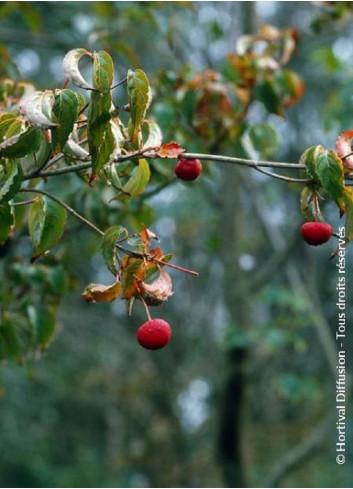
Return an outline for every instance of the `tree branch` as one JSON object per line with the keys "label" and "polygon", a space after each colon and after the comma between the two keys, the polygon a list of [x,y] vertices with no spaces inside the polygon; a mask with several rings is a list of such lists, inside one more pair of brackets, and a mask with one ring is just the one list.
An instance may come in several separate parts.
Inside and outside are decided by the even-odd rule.
{"label": "tree branch", "polygon": [[25,193],[34,193],[43,195],[49,198],[57,203],[65,209],[72,215],[77,219],[90,228],[98,234],[102,236],[104,235],[104,232],[97,227],[60,199],[48,192],[42,190],[36,189],[21,189],[20,192]]}
{"label": "tree branch", "polygon": [[[104,236],[104,232],[72,208],[67,204],[57,197],[50,193],[42,190],[36,189],[20,189],[20,192],[25,193],[34,193],[43,195],[49,198],[57,203],[69,212],[73,216],[95,232],[101,236]],[[126,254],[130,256],[134,257],[165,266],[190,274],[194,276],[200,275],[196,272],[162,260],[154,257],[146,253],[138,253],[130,250],[117,243],[115,244],[116,248]]]}

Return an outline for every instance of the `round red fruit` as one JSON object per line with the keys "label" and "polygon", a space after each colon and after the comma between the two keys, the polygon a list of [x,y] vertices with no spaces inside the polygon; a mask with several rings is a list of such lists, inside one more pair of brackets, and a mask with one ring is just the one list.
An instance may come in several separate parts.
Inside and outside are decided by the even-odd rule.
{"label": "round red fruit", "polygon": [[316,246],[320,245],[328,241],[331,237],[333,233],[333,230],[331,225],[325,222],[305,222],[301,227],[301,234],[303,238],[307,243],[311,245]]}
{"label": "round red fruit", "polygon": [[191,159],[181,158],[175,167],[175,173],[179,179],[183,180],[188,181],[194,180],[198,178],[202,172],[202,165],[199,159]]}
{"label": "round red fruit", "polygon": [[137,339],[140,345],[146,349],[155,350],[162,348],[167,345],[170,340],[172,333],[171,327],[167,322],[162,319],[151,319],[140,326],[137,332]]}

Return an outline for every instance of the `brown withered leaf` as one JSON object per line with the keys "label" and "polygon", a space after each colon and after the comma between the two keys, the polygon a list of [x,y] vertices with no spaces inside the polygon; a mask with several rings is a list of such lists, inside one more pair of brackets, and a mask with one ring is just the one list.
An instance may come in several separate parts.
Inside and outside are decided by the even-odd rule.
{"label": "brown withered leaf", "polygon": [[148,248],[150,244],[150,240],[149,231],[145,225],[142,225],[142,228],[140,234],[141,240],[146,249]]}
{"label": "brown withered leaf", "polygon": [[142,229],[140,233],[141,240],[144,245],[146,249],[150,246],[151,239],[155,239],[155,240],[159,241],[159,240],[156,234],[149,229],[144,225],[142,225]]}
{"label": "brown withered leaf", "polygon": [[353,156],[346,156],[352,154],[351,146],[353,138],[353,131],[348,130],[341,133],[338,137],[336,141],[336,148],[337,154],[342,160],[344,166],[350,169],[353,169]]}
{"label": "brown withered leaf", "polygon": [[172,159],[178,158],[184,151],[185,153],[185,149],[181,147],[179,143],[175,142],[171,142],[161,145],[160,147],[156,153],[159,157],[164,158],[174,158]]}
{"label": "brown withered leaf", "polygon": [[173,293],[172,288],[172,280],[169,274],[165,271],[161,270],[159,275],[150,285],[142,281],[139,285],[139,289],[145,300],[148,305],[155,306],[161,305],[162,303],[166,302]]}
{"label": "brown withered leaf", "polygon": [[118,278],[114,284],[107,286],[102,284],[98,284],[92,283],[88,285],[83,293],[82,292],[82,297],[88,302],[111,302],[115,300],[119,295],[121,291],[121,284]]}
{"label": "brown withered leaf", "polygon": [[156,260],[160,260],[162,259],[164,255],[161,249],[162,248],[157,247],[153,249],[152,248],[149,252],[149,256],[150,255]]}

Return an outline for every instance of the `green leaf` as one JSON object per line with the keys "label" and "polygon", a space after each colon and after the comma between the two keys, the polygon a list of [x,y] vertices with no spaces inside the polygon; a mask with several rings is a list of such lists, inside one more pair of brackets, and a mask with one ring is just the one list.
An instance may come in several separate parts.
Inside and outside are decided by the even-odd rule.
{"label": "green leaf", "polygon": [[344,210],[344,201],[343,197],[344,183],[344,171],[342,161],[332,149],[318,154],[316,157],[316,171],[319,179],[323,187],[327,192],[330,197],[338,206],[342,213]]}
{"label": "green leaf", "polygon": [[44,306],[37,306],[29,305],[27,309],[28,317],[30,323],[34,331],[36,343],[40,345],[43,348],[47,347],[52,337],[55,330],[55,317],[52,311],[48,308]]}
{"label": "green leaf", "polygon": [[0,202],[6,202],[13,198],[15,194],[19,191],[23,178],[23,173],[22,168],[19,164],[12,160],[11,160],[4,164],[3,168],[0,174]]}
{"label": "green leaf", "polygon": [[[163,265],[151,264],[146,271],[146,276],[144,280],[148,280],[151,276],[159,271],[160,271],[160,267],[165,265]],[[171,259],[175,256],[172,254],[165,254],[160,260],[167,263],[171,261]]]}
{"label": "green leaf", "polygon": [[108,268],[113,274],[115,276],[117,275],[116,260],[116,242],[123,238],[127,238],[128,232],[126,228],[121,226],[111,226],[105,233],[102,239],[101,246],[101,251],[104,259]]}
{"label": "green leaf", "polygon": [[61,238],[65,229],[67,214],[65,209],[57,203],[48,198],[40,196],[30,207],[28,220],[30,236],[35,249],[34,259],[52,248]]}
{"label": "green leaf", "polygon": [[112,69],[112,63],[109,54],[102,52],[94,53],[93,82],[97,91],[92,92],[88,116],[88,137],[89,149],[92,160],[92,175],[98,175],[103,166],[113,160],[120,150],[113,133],[110,110],[112,106],[112,100],[110,88],[113,74]]}
{"label": "green leaf", "polygon": [[60,152],[63,148],[74,128],[75,121],[77,120],[78,114],[78,106],[79,102],[75,93],[67,89],[56,91],[54,103],[52,108],[53,118],[58,125],[52,129],[53,146],[54,152]]}
{"label": "green leaf", "polygon": [[133,171],[132,175],[125,185],[124,185],[123,189],[125,193],[118,197],[122,199],[130,198],[129,196],[135,197],[141,194],[144,190],[150,179],[150,168],[148,162],[144,159],[139,159],[139,163],[137,168]]}
{"label": "green leaf", "polygon": [[[9,137],[0,143],[0,157],[11,158],[20,158],[25,156],[33,152],[38,148],[40,141],[41,135],[41,131],[38,127],[28,126],[25,130],[18,133]],[[21,129],[18,125],[19,121],[15,121],[9,128],[7,134],[10,134],[9,131],[13,132],[16,128]]]}
{"label": "green leaf", "polygon": [[16,117],[15,114],[7,113],[0,115],[0,142],[2,142],[5,137],[7,131],[10,126],[14,121],[15,117]]}
{"label": "green leaf", "polygon": [[146,120],[145,119],[144,124],[148,126],[148,136],[145,142],[144,143],[144,147],[146,148],[153,147],[157,147],[161,145],[162,143],[162,134],[161,130],[159,126],[155,121],[150,120]]}
{"label": "green leaf", "polygon": [[276,114],[280,116],[284,116],[284,111],[282,107],[280,98],[275,88],[274,84],[271,80],[265,79],[256,85],[255,90],[255,96],[259,101],[263,103],[268,112]]}
{"label": "green leaf", "polygon": [[299,163],[305,165],[307,172],[309,176],[317,181],[320,181],[316,169],[316,163],[318,155],[324,153],[325,149],[320,145],[310,147],[304,151],[300,157]]}
{"label": "green leaf", "polygon": [[116,149],[115,140],[110,122],[103,121],[92,124],[89,123],[88,134],[89,149],[92,160],[92,174],[98,175],[103,166],[113,161]]}
{"label": "green leaf", "polygon": [[0,323],[0,358],[4,359],[9,358],[18,359],[20,356],[20,346],[19,339],[16,333],[15,325],[8,317]]}
{"label": "green leaf", "polygon": [[277,133],[271,125],[267,123],[259,123],[251,126],[247,132],[243,135],[242,140],[242,145],[249,155],[255,158],[266,158],[270,156],[278,150],[278,142]]}
{"label": "green leaf", "polygon": [[100,51],[93,54],[93,87],[103,93],[109,92],[112,84],[114,72],[114,68],[112,59],[108,53],[104,51]]}
{"label": "green leaf", "polygon": [[346,242],[350,242],[353,238],[353,189],[349,187],[345,187],[343,192],[345,205],[346,205],[345,222],[345,232]]}
{"label": "green leaf", "polygon": [[51,152],[51,145],[45,136],[43,132],[42,133],[41,131],[39,144],[37,150],[35,154],[35,160],[36,168],[40,168],[49,159]]}
{"label": "green leaf", "polygon": [[325,221],[321,213],[319,206],[316,211],[315,204],[315,193],[309,187],[305,186],[302,190],[300,198],[301,210],[303,216],[306,221],[317,221],[316,217],[320,221]]}
{"label": "green leaf", "polygon": [[10,205],[6,202],[2,204],[0,204],[0,245],[4,244],[8,238],[12,226],[14,222],[13,214],[12,214]]}
{"label": "green leaf", "polygon": [[141,127],[141,125],[145,118],[147,110],[151,102],[152,97],[149,82],[146,74],[142,70],[138,69],[134,71],[130,70],[129,69],[127,77],[128,98],[129,100],[131,118],[129,124],[129,135],[132,141],[136,139]]}

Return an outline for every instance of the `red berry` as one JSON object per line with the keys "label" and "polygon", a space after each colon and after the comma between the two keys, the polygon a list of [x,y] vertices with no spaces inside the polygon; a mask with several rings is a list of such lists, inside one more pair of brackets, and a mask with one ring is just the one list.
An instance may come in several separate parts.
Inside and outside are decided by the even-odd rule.
{"label": "red berry", "polygon": [[202,167],[201,163],[199,159],[191,159],[181,158],[175,167],[175,173],[179,179],[183,180],[188,181],[194,180],[198,178],[202,172]]}
{"label": "red berry", "polygon": [[305,222],[301,227],[301,234],[303,238],[307,243],[311,245],[316,246],[320,245],[326,242],[331,238],[333,231],[332,226],[325,222]]}
{"label": "red berry", "polygon": [[137,340],[141,346],[147,349],[154,350],[162,348],[167,345],[171,337],[172,333],[171,327],[167,322],[162,319],[151,319],[140,326],[137,332]]}

